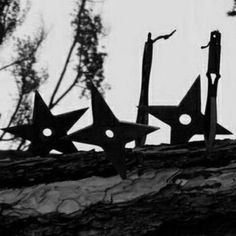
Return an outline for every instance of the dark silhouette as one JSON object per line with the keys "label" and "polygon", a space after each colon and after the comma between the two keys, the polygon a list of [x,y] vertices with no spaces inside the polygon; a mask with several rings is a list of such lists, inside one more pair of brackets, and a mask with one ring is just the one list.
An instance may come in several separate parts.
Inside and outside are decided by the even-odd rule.
{"label": "dark silhouette", "polygon": [[24,4],[22,4],[20,0],[3,0],[1,1],[0,2],[0,45],[3,44],[6,39],[11,36],[17,27],[18,26],[25,20],[26,14],[28,12],[29,8],[29,4],[28,2],[24,8]]}
{"label": "dark silhouette", "polygon": [[236,0],[234,0],[234,1],[233,5],[232,10],[228,11],[227,14],[229,16],[235,17],[236,15]]}
{"label": "dark silhouette", "polygon": [[[204,116],[201,112],[201,95],[200,76],[199,76],[178,106],[158,106],[140,107],[140,109],[146,111],[167,124],[171,126],[171,144],[180,144],[188,142],[192,136],[197,135],[201,135],[205,134],[204,129],[204,123],[205,121]],[[218,124],[217,125],[217,134],[227,135],[232,133]],[[182,124],[180,121],[180,117],[183,115],[188,115],[190,118],[190,124]]]}
{"label": "dark silhouette", "polygon": [[126,173],[126,169],[125,160],[124,156],[125,144],[145,135],[159,129],[151,126],[125,122],[120,122],[115,116],[95,86],[91,82],[92,109],[93,113],[93,124],[69,135],[64,139],[74,141],[96,145],[100,146],[104,149],[106,156],[110,158],[114,167],[123,179],[127,178]]}
{"label": "dark silhouette", "polygon": [[[214,142],[216,134],[217,114],[217,92],[218,82],[221,76],[220,75],[220,66],[221,44],[221,33],[218,31],[213,31],[212,33],[211,31],[210,41],[208,45],[204,47],[201,48],[204,48],[209,47],[208,68],[207,74],[208,84],[208,92],[206,106],[205,110],[204,127],[204,136],[206,144],[207,152],[210,153],[212,152]],[[215,77],[215,81],[213,83],[213,79],[212,75],[216,76]]]}
{"label": "dark silhouette", "polygon": [[44,155],[49,154],[50,150],[54,149],[63,153],[70,153],[77,152],[76,148],[72,142],[67,140],[61,140],[59,139],[67,135],[67,132],[73,125],[85,112],[87,108],[74,111],[54,116],[50,111],[43,100],[38,92],[36,92],[35,97],[33,115],[33,120],[32,124],[21,125],[7,128],[3,129],[3,131],[8,132],[18,137],[31,141],[31,144],[28,151],[35,155]]}
{"label": "dark silhouette", "polygon": [[[50,110],[59,104],[70,94],[73,89],[78,89],[80,97],[87,97],[88,91],[87,82],[92,79],[101,92],[105,93],[105,89],[109,89],[109,85],[103,83],[104,79],[104,75],[103,66],[106,55],[104,48],[99,47],[99,39],[105,34],[100,15],[93,12],[94,5],[88,0],[82,0],[80,1],[75,1],[71,21],[71,26],[73,30],[72,42],[68,47],[68,52],[65,56],[65,60],[58,78],[54,78],[55,83],[51,93],[48,106]],[[32,101],[31,97],[32,93],[39,88],[46,79],[50,79],[46,65],[42,68],[41,58],[39,55],[41,46],[45,39],[43,33],[45,29],[43,24],[34,29],[35,34],[17,37],[13,40],[14,44],[14,59],[9,62],[5,65],[1,66],[0,71],[10,69],[12,78],[16,83],[17,92],[14,98],[16,102],[11,115],[4,127],[16,126],[23,123],[27,123],[31,119],[32,113]],[[0,44],[8,40],[10,35],[15,31],[16,26],[22,24],[30,5],[28,4],[21,4],[21,0],[5,0],[0,2]],[[13,141],[18,143],[19,139],[13,136],[7,137],[5,131],[0,134],[0,141]],[[63,84],[71,74],[71,70],[75,70],[74,78],[71,78],[67,83]],[[24,150],[26,147],[25,143],[19,142],[18,150]]]}
{"label": "dark silhouette", "polygon": [[[152,64],[153,52],[153,44],[157,41],[161,39],[165,39],[165,40],[172,36],[175,32],[176,30],[173,31],[173,32],[167,35],[163,35],[159,36],[152,40],[152,36],[150,32],[148,33],[148,37],[144,47],[143,57],[142,66],[142,80],[140,98],[139,102],[139,106],[146,106],[150,103],[148,103],[149,91],[149,84],[151,68]],[[137,118],[136,122],[142,124],[148,124],[148,115],[149,114],[144,111],[140,110],[138,110],[137,114]],[[141,137],[143,138],[138,139],[135,141],[136,145],[137,146],[141,146],[145,144],[146,136]]]}

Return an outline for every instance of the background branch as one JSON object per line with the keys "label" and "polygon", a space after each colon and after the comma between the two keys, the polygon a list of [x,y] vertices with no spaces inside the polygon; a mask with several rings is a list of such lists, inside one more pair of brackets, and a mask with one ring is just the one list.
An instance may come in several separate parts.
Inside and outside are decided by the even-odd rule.
{"label": "background branch", "polygon": [[[76,34],[74,38],[74,39],[70,48],[64,65],[61,73],[58,80],[56,85],[52,93],[49,103],[49,109],[51,109],[56,105],[59,103],[54,103],[55,97],[59,89],[66,72],[68,66],[73,52],[77,43],[77,36]],[[86,0],[82,0],[80,8],[78,14],[78,23],[77,28],[78,26],[77,33],[80,31],[81,17],[81,16],[85,8]]]}

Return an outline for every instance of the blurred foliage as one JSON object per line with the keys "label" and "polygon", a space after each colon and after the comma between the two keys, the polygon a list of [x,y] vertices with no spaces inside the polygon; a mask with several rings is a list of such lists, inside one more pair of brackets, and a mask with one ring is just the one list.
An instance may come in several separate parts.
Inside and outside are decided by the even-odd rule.
{"label": "blurred foliage", "polygon": [[[92,1],[84,0],[77,1],[74,10],[72,14],[73,19],[71,22],[73,29],[73,40],[68,53],[64,66],[60,75],[57,83],[53,91],[49,104],[50,109],[55,106],[76,87],[79,87],[80,94],[80,98],[89,94],[88,83],[92,80],[101,93],[104,93],[105,89],[109,89],[108,85],[103,83],[104,79],[104,71],[103,67],[105,58],[107,54],[103,51],[103,47],[99,44],[101,37],[105,36],[100,15],[98,15],[93,13],[93,7],[87,7],[87,3]],[[59,96],[59,89],[61,86],[63,80],[65,80],[65,75],[69,65],[71,61],[75,62],[74,68],[76,72],[75,76],[71,83],[66,86],[68,87],[63,87],[64,90],[61,90]]]}
{"label": "blurred foliage", "polygon": [[26,14],[29,9],[29,4],[28,0],[27,3],[24,9],[21,9],[23,5],[21,0],[0,0],[0,44],[2,44],[4,40],[12,34],[18,25],[22,23],[25,18]]}
{"label": "blurred foliage", "polygon": [[24,38],[16,38],[15,43],[15,50],[17,54],[15,59],[18,63],[14,64],[11,68],[11,72],[16,82],[18,93],[18,97],[17,99],[20,104],[17,112],[12,122],[12,124],[18,125],[30,121],[32,111],[31,93],[32,92],[38,89],[41,84],[48,78],[47,68],[43,68],[37,69],[38,61],[38,54],[41,46],[46,36],[43,26],[35,35],[31,36],[27,36]]}
{"label": "blurred foliage", "polygon": [[[104,36],[103,27],[101,21],[101,17],[98,15],[93,15],[91,9],[84,9],[79,19],[76,15],[72,23],[73,28],[74,26],[75,32],[75,38],[78,44],[76,49],[76,53],[79,60],[77,65],[76,69],[78,73],[78,83],[84,84],[87,89],[88,85],[86,84],[92,80],[97,88],[104,94],[104,88],[102,87],[102,83],[104,80],[104,70],[103,68],[104,60],[107,54],[98,50],[99,46],[99,37]],[[87,90],[83,88],[81,96],[86,95]]]}

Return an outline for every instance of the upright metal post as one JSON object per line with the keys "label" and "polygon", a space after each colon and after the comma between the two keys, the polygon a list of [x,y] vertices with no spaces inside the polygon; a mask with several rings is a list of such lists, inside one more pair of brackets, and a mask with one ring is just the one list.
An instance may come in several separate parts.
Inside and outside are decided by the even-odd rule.
{"label": "upright metal post", "polygon": [[[142,68],[142,77],[141,90],[139,103],[139,107],[144,106],[148,106],[149,104],[149,85],[151,68],[152,64],[153,52],[153,45],[157,40],[162,39],[167,39],[174,34],[176,30],[172,31],[169,35],[163,35],[159,36],[152,40],[152,36],[150,32],[148,34],[147,40],[145,43],[143,55]],[[138,123],[148,125],[148,114],[146,111],[138,109],[136,123]],[[146,140],[146,136],[143,137],[136,140],[135,141],[136,147],[138,146],[142,146],[144,145]]]}

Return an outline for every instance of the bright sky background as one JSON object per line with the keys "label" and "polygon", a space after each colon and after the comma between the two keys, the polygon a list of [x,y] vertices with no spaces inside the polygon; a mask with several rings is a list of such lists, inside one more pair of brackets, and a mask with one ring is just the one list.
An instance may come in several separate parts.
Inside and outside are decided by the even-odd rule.
{"label": "bright sky background", "polygon": [[[141,82],[141,64],[144,44],[149,31],[155,36],[168,33],[177,28],[175,35],[166,41],[159,41],[154,45],[152,70],[150,81],[150,105],[177,105],[200,73],[201,76],[202,92],[202,111],[205,111],[206,85],[207,56],[208,50],[200,50],[201,46],[209,42],[210,31],[218,29],[222,34],[222,44],[221,73],[222,77],[219,84],[218,97],[218,119],[220,123],[236,134],[236,108],[234,102],[236,98],[236,70],[236,18],[227,17],[226,12],[232,8],[232,0],[109,0],[105,0],[104,4],[96,3],[97,11],[101,12],[107,35],[101,42],[108,54],[105,64],[105,76],[112,89],[106,93],[106,101],[119,119],[134,122],[136,118]],[[49,80],[40,91],[44,99],[48,102],[49,95],[52,91],[52,87],[60,72],[70,45],[71,35],[70,20],[69,15],[73,6],[73,0],[33,0],[30,14],[22,32],[32,32],[42,18],[46,27],[50,30],[47,41],[42,49],[42,57],[44,64],[48,65],[50,76]],[[0,101],[2,101],[1,109],[2,115],[1,126],[5,126],[7,116],[12,109],[15,87],[14,82],[9,80],[6,73],[1,73]],[[91,105],[89,100],[83,99],[79,101],[76,90],[59,106],[53,110],[54,115]],[[169,142],[170,134],[170,128],[158,120],[150,116],[150,124],[162,128],[148,137],[148,143],[156,144]],[[74,127],[72,132],[92,123],[90,109],[87,113]],[[73,73],[68,75],[68,80],[73,79]],[[84,144],[77,147],[88,149]],[[4,65],[5,59],[1,59],[0,63]],[[224,137],[236,138],[233,136],[223,136]]]}

